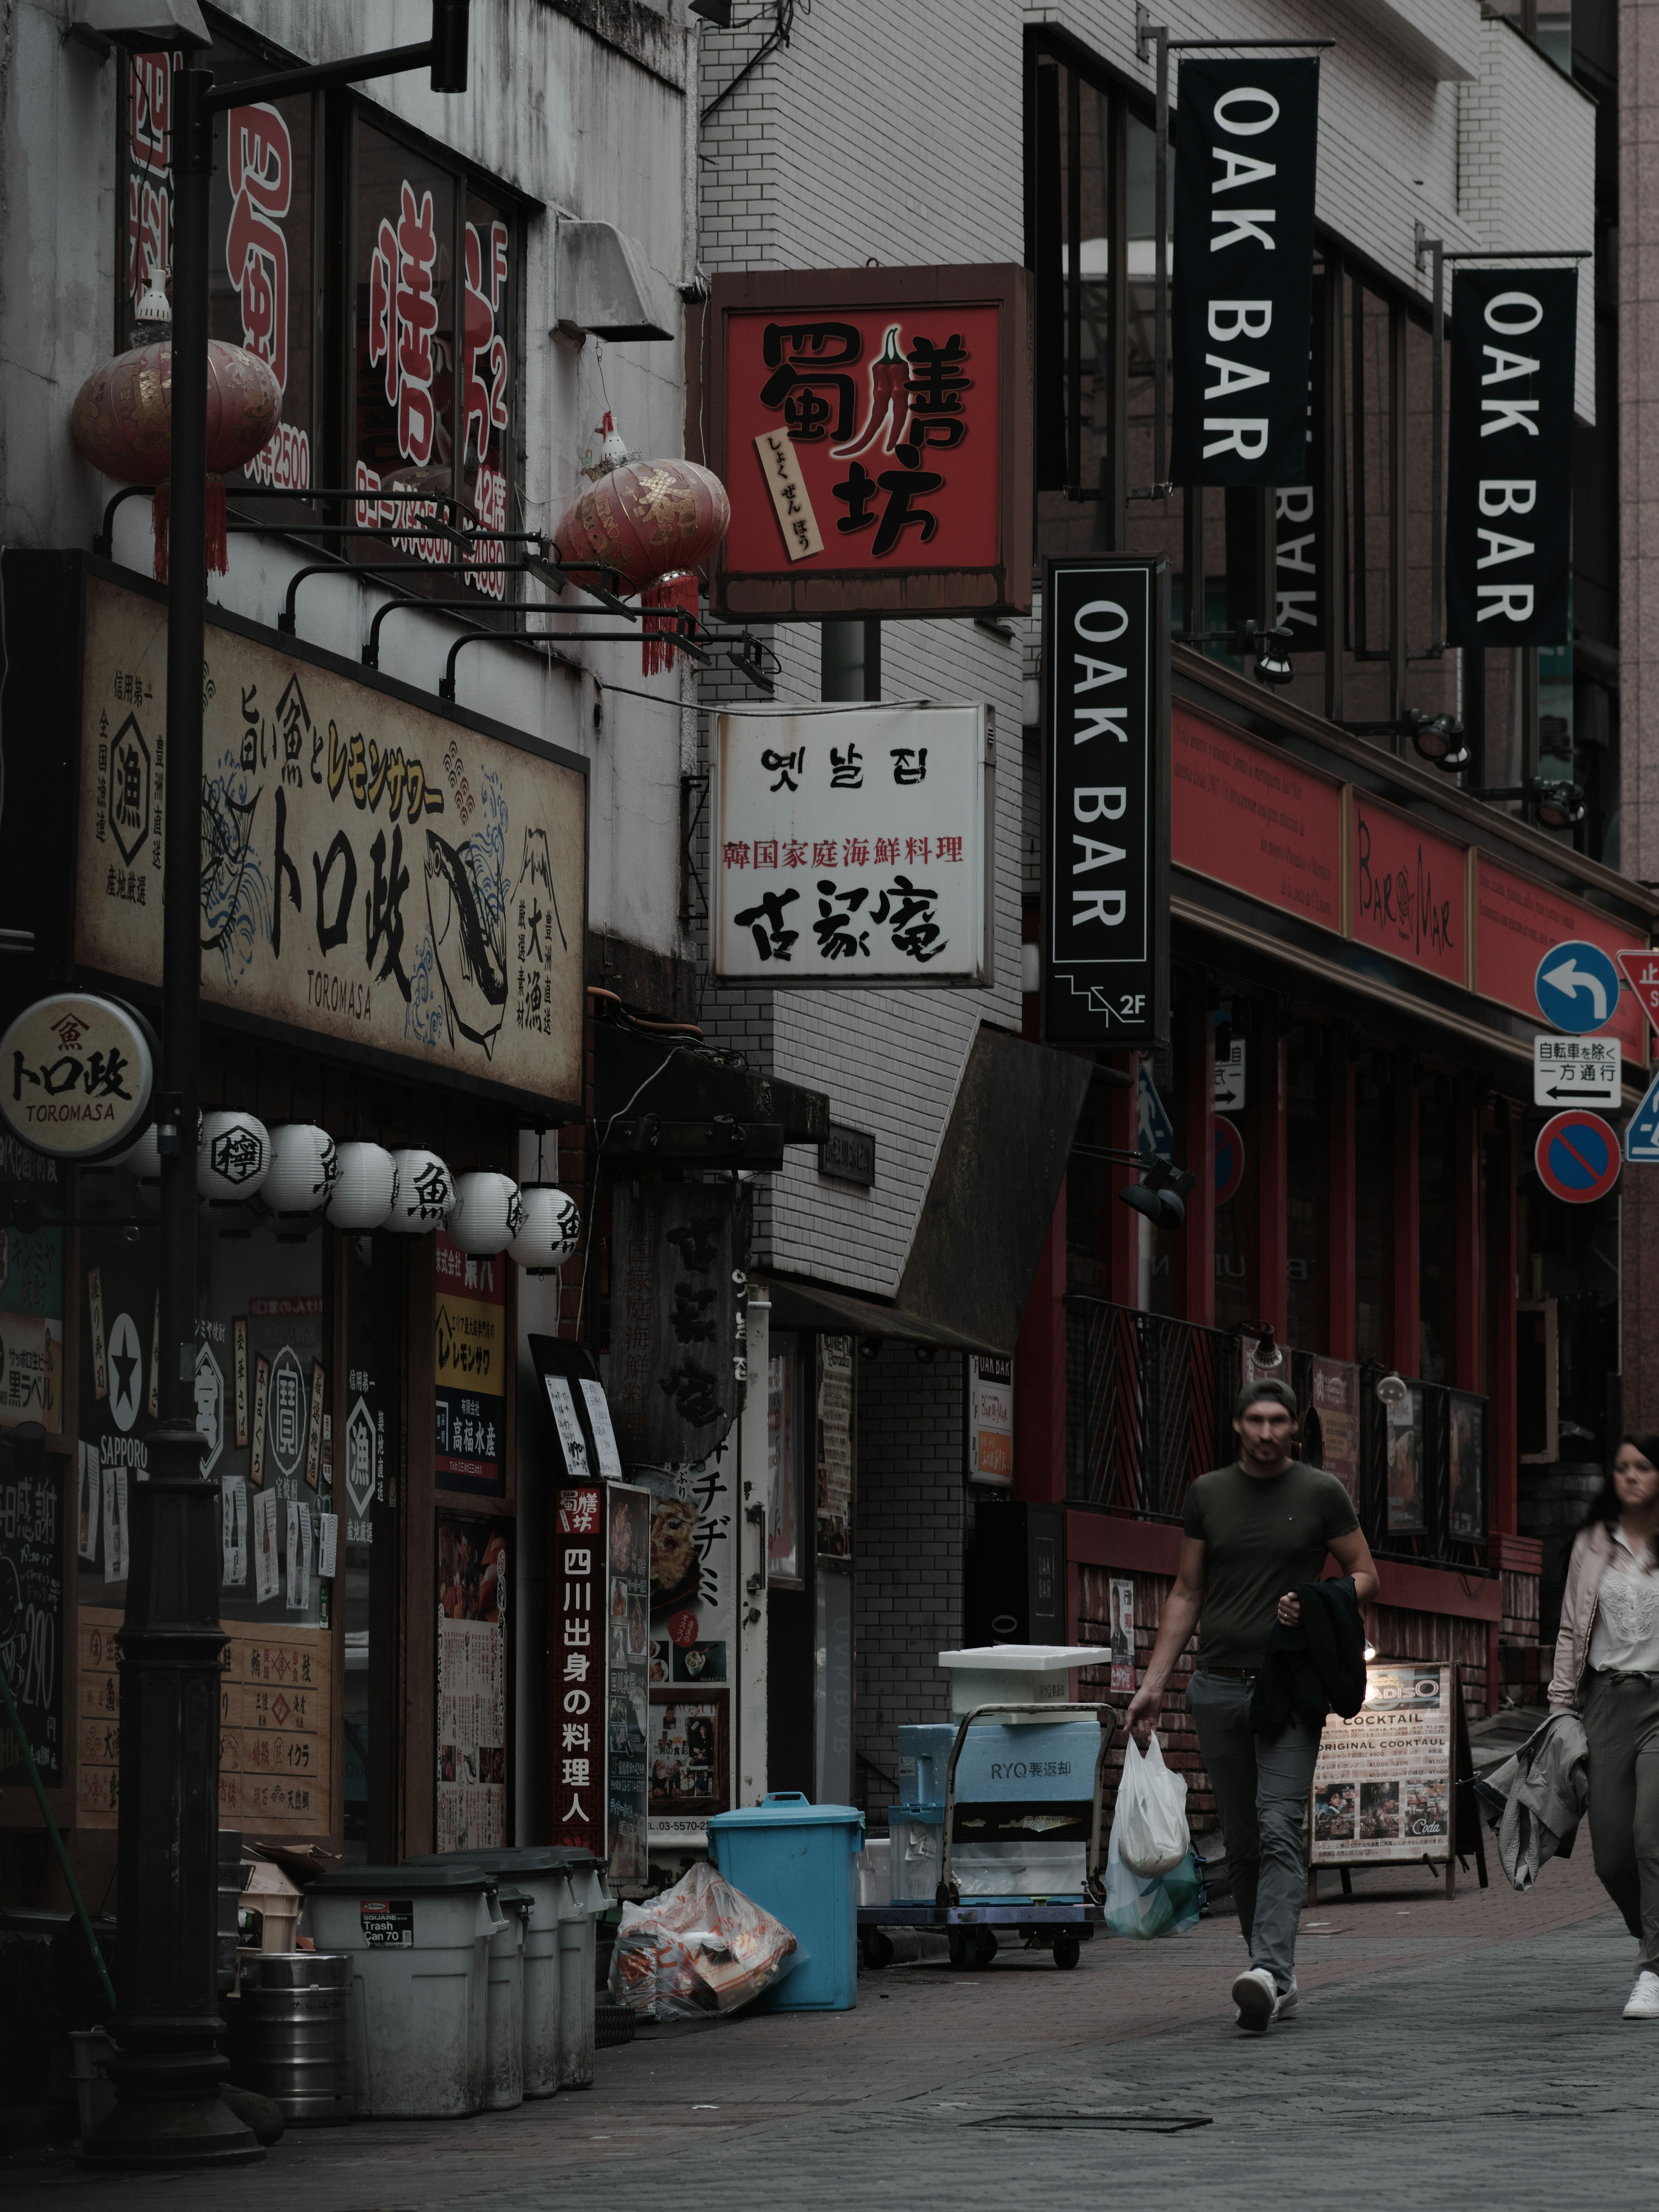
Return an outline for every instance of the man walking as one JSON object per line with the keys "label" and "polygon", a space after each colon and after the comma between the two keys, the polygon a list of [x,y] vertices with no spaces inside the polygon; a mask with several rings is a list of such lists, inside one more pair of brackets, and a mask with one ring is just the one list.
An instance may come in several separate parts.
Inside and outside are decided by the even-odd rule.
{"label": "man walking", "polygon": [[1375,1566],[1348,1494],[1336,1477],[1291,1459],[1299,1422],[1297,1399],[1286,1384],[1263,1381],[1239,1391],[1233,1425],[1241,1443],[1236,1463],[1200,1475],[1187,1496],[1179,1566],[1141,1686],[1127,1707],[1127,1725],[1144,1748],[1156,1726],[1170,1673],[1197,1625],[1200,1643],[1187,1697],[1217,1802],[1232,1887],[1251,1962],[1231,1985],[1239,2027],[1256,2033],[1295,2011],[1294,1950],[1306,1879],[1306,1817],[1320,1732],[1297,1715],[1272,1739],[1254,1734],[1251,1702],[1276,1620],[1292,1626],[1301,1619],[1297,1585],[1320,1578],[1328,1551],[1352,1578],[1361,1609],[1378,1588]]}

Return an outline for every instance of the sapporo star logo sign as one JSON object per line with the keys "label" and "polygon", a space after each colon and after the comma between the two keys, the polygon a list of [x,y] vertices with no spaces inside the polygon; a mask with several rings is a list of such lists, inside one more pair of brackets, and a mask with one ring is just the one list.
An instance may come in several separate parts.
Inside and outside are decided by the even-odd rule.
{"label": "sapporo star logo sign", "polygon": [[110,1410],[117,1428],[124,1434],[130,1431],[137,1417],[143,1392],[143,1358],[139,1335],[131,1317],[124,1311],[116,1316],[109,1339]]}

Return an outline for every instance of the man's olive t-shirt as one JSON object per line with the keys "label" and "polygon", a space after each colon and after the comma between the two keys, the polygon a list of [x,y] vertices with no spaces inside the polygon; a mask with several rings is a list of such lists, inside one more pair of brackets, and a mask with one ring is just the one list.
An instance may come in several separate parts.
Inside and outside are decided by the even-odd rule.
{"label": "man's olive t-shirt", "polygon": [[1348,1493],[1334,1475],[1294,1461],[1282,1473],[1265,1479],[1247,1474],[1237,1463],[1206,1473],[1193,1483],[1185,1504],[1184,1533],[1206,1543],[1205,1590],[1200,1620],[1199,1665],[1250,1668],[1261,1666],[1281,1594],[1319,1577],[1330,1543],[1358,1526]]}

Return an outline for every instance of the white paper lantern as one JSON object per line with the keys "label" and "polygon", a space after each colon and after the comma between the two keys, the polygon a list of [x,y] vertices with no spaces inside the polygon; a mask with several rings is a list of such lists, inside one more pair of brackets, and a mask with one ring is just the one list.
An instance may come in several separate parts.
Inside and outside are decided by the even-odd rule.
{"label": "white paper lantern", "polygon": [[523,1224],[507,1249],[518,1264],[534,1272],[545,1272],[558,1267],[575,1252],[580,1231],[580,1214],[574,1200],[560,1188],[547,1184],[525,1187],[520,1193]]}
{"label": "white paper lantern", "polygon": [[368,1231],[382,1226],[387,1220],[399,1190],[398,1171],[392,1154],[379,1145],[352,1140],[337,1147],[337,1178],[325,1214],[330,1223],[342,1231]]}
{"label": "white paper lantern", "polygon": [[271,1131],[272,1162],[262,1194],[264,1204],[277,1214],[308,1215],[327,1204],[337,1178],[337,1155],[334,1139],[317,1125],[289,1123]]}
{"label": "white paper lantern", "polygon": [[204,1117],[197,1171],[198,1191],[213,1204],[238,1204],[253,1197],[262,1188],[270,1172],[272,1151],[268,1130],[258,1118],[240,1109],[212,1111]]}
{"label": "white paper lantern", "polygon": [[[154,1121],[130,1150],[101,1164],[124,1166],[144,1182],[150,1182],[160,1181],[161,1158],[157,1139],[157,1124]],[[204,1117],[198,1108],[198,1147],[199,1152],[203,1139]]]}
{"label": "white paper lantern", "polygon": [[416,1235],[434,1231],[444,1224],[455,1203],[455,1182],[445,1163],[434,1152],[413,1147],[392,1154],[398,1178],[397,1194],[385,1227],[392,1233]]}
{"label": "white paper lantern", "polygon": [[463,1174],[457,1180],[455,1205],[447,1224],[447,1235],[462,1251],[478,1255],[495,1255],[505,1249],[523,1225],[524,1210],[518,1186],[509,1176],[495,1171],[474,1171]]}

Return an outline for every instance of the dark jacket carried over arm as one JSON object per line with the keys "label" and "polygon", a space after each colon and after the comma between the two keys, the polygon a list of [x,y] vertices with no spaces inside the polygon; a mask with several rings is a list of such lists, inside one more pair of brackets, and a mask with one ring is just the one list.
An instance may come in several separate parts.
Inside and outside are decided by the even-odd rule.
{"label": "dark jacket carried over arm", "polygon": [[1251,1720],[1255,1733],[1275,1738],[1297,1717],[1316,1734],[1331,1710],[1344,1718],[1352,1717],[1364,1705],[1367,1687],[1363,1620],[1352,1576],[1303,1583],[1296,1589],[1302,1617],[1295,1627],[1276,1621],[1252,1698]]}

